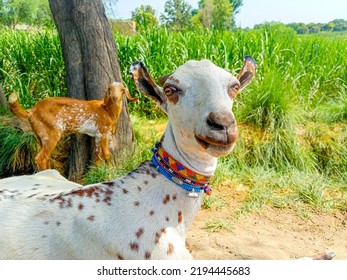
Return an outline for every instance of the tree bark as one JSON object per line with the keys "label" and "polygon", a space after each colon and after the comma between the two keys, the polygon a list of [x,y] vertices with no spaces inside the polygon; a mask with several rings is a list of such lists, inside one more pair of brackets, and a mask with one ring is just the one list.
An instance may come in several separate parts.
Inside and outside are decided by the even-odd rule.
{"label": "tree bark", "polygon": [[8,106],[7,107],[7,102],[3,88],[1,82],[0,84],[0,109],[4,109],[2,110],[6,111]]}
{"label": "tree bark", "polygon": [[[118,61],[116,46],[111,29],[106,17],[104,7],[101,0],[49,0],[50,6],[57,29],[59,33],[66,70],[66,79],[68,92],[68,96],[73,98],[89,100],[94,99],[102,99],[108,87],[109,83],[115,81],[122,82],[121,72]],[[80,180],[92,158],[92,152],[94,148],[89,137],[80,135],[76,135],[72,141],[68,179],[75,181]],[[126,102],[126,98],[124,96],[123,109],[117,127],[116,133],[112,140],[114,149],[112,151],[115,157],[122,156],[126,150],[133,150],[134,134],[130,122],[129,114]]]}

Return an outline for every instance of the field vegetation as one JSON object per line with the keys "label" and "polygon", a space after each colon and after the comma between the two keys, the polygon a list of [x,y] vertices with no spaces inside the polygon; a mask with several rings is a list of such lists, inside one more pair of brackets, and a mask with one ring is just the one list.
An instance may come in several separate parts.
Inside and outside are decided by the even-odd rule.
{"label": "field vegetation", "polygon": [[[165,127],[165,117],[152,102],[136,91],[127,70],[133,61],[143,60],[154,77],[169,73],[189,59],[209,59],[219,66],[230,69],[232,73],[238,73],[245,55],[252,55],[258,64],[258,72],[252,84],[238,96],[234,105],[234,112],[239,124],[240,136],[237,146],[231,155],[220,160],[214,184],[215,188],[224,183],[243,196],[239,213],[256,210],[268,205],[280,208],[290,207],[295,209],[300,216],[307,217],[311,211],[324,211],[347,210],[347,41],[345,36],[333,36],[297,35],[293,29],[280,25],[272,24],[256,30],[242,31],[209,30],[201,29],[193,31],[168,32],[166,28],[146,29],[133,36],[115,36],[123,79],[134,96],[138,95],[141,101],[129,105],[131,117],[137,140],[137,152],[129,159],[123,160],[110,167],[103,165],[98,168],[93,165],[84,180],[88,183],[113,178],[123,174],[143,160],[151,158],[150,147],[159,139]],[[0,34],[0,80],[7,96],[13,91],[18,92],[22,107],[30,108],[40,99],[50,96],[64,96],[66,92],[64,67],[58,35],[51,30],[34,33],[1,29]],[[37,151],[37,144],[32,134],[11,125],[11,114],[3,110],[0,114],[0,178],[16,174],[31,173],[35,168],[33,159]],[[55,153],[54,160],[63,173],[68,159],[63,153],[69,143],[67,139],[61,142],[60,152]],[[221,198],[211,197],[204,202],[205,208],[223,204]]]}

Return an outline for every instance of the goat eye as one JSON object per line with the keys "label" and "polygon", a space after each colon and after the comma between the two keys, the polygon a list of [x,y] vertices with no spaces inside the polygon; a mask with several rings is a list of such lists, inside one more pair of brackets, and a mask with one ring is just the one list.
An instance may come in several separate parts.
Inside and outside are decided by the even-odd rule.
{"label": "goat eye", "polygon": [[164,88],[164,92],[165,92],[167,96],[169,96],[177,92],[178,90],[173,86],[168,86]]}

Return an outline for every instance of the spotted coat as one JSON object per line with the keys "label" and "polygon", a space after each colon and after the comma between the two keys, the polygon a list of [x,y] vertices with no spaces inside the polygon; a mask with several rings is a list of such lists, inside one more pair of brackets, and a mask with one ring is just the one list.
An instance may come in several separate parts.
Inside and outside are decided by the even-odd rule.
{"label": "spotted coat", "polygon": [[[34,175],[22,177],[20,182],[13,183],[16,177],[1,180],[0,201],[0,217],[8,217],[0,221],[0,259],[175,259],[190,258],[190,254],[185,247],[185,234],[193,218],[193,213],[197,212],[201,204],[202,196],[193,200],[186,195],[185,191],[173,185],[155,169],[151,161],[146,161],[136,169],[118,180],[85,186],[80,186],[67,180],[54,170],[42,171]],[[17,190],[13,190],[15,184]],[[189,209],[185,205],[190,205]]]}

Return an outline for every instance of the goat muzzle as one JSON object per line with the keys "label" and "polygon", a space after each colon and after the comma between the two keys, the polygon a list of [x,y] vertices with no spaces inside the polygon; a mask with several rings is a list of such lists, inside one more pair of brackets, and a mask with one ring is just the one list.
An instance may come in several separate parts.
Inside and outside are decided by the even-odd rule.
{"label": "goat muzzle", "polygon": [[199,145],[206,150],[211,154],[217,156],[225,155],[229,153],[232,149],[238,137],[238,131],[235,118],[232,112],[222,113],[216,113],[212,112],[207,115],[205,128],[208,128],[203,132],[199,133],[195,133],[195,138]]}

